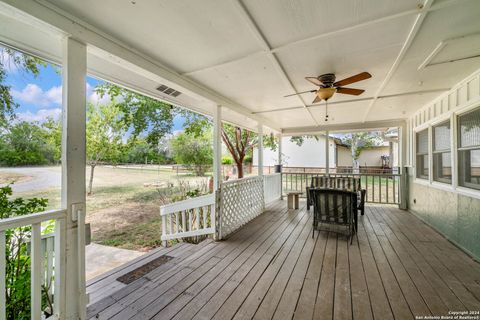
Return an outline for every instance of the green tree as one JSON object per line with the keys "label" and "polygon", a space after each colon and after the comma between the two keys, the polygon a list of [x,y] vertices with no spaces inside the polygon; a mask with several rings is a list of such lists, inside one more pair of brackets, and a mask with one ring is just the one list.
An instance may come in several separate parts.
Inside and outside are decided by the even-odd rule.
{"label": "green tree", "polygon": [[24,121],[17,122],[5,129],[1,136],[2,143],[0,143],[0,163],[11,166],[18,165],[36,165],[53,163],[55,160],[55,153],[54,146],[50,145],[46,140],[48,132],[37,123],[32,123]]}
{"label": "green tree", "polygon": [[120,157],[122,146],[122,139],[126,132],[123,115],[118,104],[113,103],[102,105],[104,104],[94,105],[89,103],[87,107],[87,123],[86,128],[87,150],[87,163],[90,167],[90,174],[88,190],[90,196],[92,193],[94,174],[95,167],[102,161],[109,162],[115,162]]}
{"label": "green tree", "polygon": [[152,147],[156,147],[160,139],[171,133],[173,126],[173,120],[178,111],[178,109],[169,104],[157,100],[134,92],[110,83],[106,83],[95,88],[95,91],[101,96],[108,95],[114,100],[113,105],[120,110],[123,124],[131,131],[131,138],[133,139],[144,134],[146,140]]}
{"label": "green tree", "polygon": [[53,152],[53,157],[54,161],[58,163],[61,158],[61,149],[62,131],[62,127],[60,119],[56,120],[50,117],[41,125],[44,130],[44,136],[45,142]]}
{"label": "green tree", "polygon": [[[237,166],[238,178],[243,178],[243,165],[248,154],[251,154],[253,149],[258,145],[258,135],[255,133],[246,129],[224,123],[222,127],[221,137],[236,165]],[[207,132],[211,132],[212,124],[210,120],[206,117],[195,113],[183,111],[182,115],[185,117],[185,132],[191,134],[195,137],[201,136]],[[273,150],[275,150],[277,146],[277,141],[273,135],[264,135],[264,145],[271,148]]]}
{"label": "green tree", "polygon": [[352,133],[344,135],[340,140],[349,147],[351,151],[352,161],[352,168],[358,168],[358,159],[362,151],[371,147],[381,142],[381,137],[378,132],[355,132],[357,133]]}
{"label": "green tree", "polygon": [[290,139],[291,142],[293,142],[299,146],[302,146],[305,140],[308,139],[315,139],[317,142],[319,139],[320,138],[316,135],[307,135],[303,136],[292,136]]}
{"label": "green tree", "polygon": [[198,176],[203,176],[205,173],[206,167],[212,164],[213,158],[213,152],[211,134],[206,133],[196,136],[190,133],[183,132],[178,134],[171,139],[171,148],[173,157],[177,164],[183,164],[193,168]]}
{"label": "green tree", "polygon": [[14,102],[10,92],[11,86],[5,84],[8,69],[14,68],[23,72],[27,72],[37,76],[40,71],[39,67],[48,65],[45,62],[39,59],[16,51],[12,49],[0,46],[0,127],[3,127],[7,126],[8,122],[15,118],[15,111],[18,106],[18,104]]}

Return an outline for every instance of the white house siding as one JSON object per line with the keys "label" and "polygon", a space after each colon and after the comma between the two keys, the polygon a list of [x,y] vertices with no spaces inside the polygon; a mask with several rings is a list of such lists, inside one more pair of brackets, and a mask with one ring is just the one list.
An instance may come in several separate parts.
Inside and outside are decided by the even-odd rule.
{"label": "white house siding", "polygon": [[[456,85],[452,89],[426,105],[414,114],[408,121],[409,132],[408,143],[408,162],[413,166],[409,168],[408,209],[413,213],[440,232],[447,238],[480,260],[480,191],[458,187],[456,183],[455,170],[452,184],[442,184],[432,181],[415,178],[415,132],[430,127],[435,124],[447,120],[456,121],[459,114],[480,106],[480,70],[479,70]],[[452,137],[455,144],[456,133],[452,130]],[[480,159],[472,159],[473,163],[480,162]],[[454,156],[454,165],[458,166],[457,160]],[[457,153],[454,148],[451,154]]]}
{"label": "white house siding", "polygon": [[[283,165],[290,167],[325,167],[325,137],[321,136],[318,140],[314,139],[305,139],[301,147],[290,141],[290,137],[282,137],[282,143]],[[278,155],[278,151],[273,151],[268,148],[264,148],[264,166],[272,166],[277,164]],[[330,139],[329,162],[330,168],[336,168],[336,145],[333,139]],[[258,165],[258,149],[253,149],[253,165]]]}

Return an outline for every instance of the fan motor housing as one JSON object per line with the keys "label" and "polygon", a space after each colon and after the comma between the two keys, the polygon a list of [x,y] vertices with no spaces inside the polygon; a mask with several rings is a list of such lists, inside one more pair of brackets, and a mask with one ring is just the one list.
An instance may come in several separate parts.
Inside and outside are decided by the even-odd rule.
{"label": "fan motor housing", "polygon": [[331,87],[335,81],[336,77],[335,78],[335,74],[331,73],[327,73],[319,76],[318,79],[319,80],[326,86],[324,87]]}

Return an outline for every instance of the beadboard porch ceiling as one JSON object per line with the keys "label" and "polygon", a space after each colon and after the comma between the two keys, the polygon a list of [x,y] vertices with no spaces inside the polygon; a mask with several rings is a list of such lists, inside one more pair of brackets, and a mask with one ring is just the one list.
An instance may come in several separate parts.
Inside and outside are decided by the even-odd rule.
{"label": "beadboard porch ceiling", "polygon": [[[256,128],[259,121],[276,131],[294,132],[298,128],[326,129],[324,103],[311,105],[314,97],[311,93],[285,98],[289,94],[315,88],[304,77],[334,72],[338,80],[366,70],[372,74],[372,78],[350,86],[367,90],[359,97],[336,94],[331,100],[329,127],[357,123],[368,123],[404,119],[480,67],[480,52],[480,2],[475,0],[383,0],[343,0],[339,1],[297,0],[270,0],[266,1],[242,0],[174,1],[128,0],[83,1],[67,0],[1,0],[1,40],[58,62],[61,55],[61,37],[71,35],[88,43],[89,72],[93,75],[124,85],[143,93],[210,115],[217,104],[226,105],[225,120],[250,128]],[[155,89],[162,83],[183,93],[177,97],[168,96]]]}

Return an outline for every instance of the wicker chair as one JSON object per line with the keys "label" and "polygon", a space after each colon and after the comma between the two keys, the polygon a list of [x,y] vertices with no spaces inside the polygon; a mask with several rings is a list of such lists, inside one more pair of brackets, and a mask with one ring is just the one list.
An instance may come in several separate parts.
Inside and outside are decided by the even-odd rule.
{"label": "wicker chair", "polygon": [[312,238],[314,235],[314,231],[319,229],[319,225],[326,224],[345,226],[348,232],[348,235],[351,243],[353,239],[353,234],[355,234],[357,229],[357,219],[358,215],[357,204],[357,193],[355,192],[345,190],[318,188],[314,188],[309,190],[310,195],[312,200],[314,209],[313,229]]}
{"label": "wicker chair", "polygon": [[344,190],[355,192],[357,193],[357,209],[361,211],[361,215],[364,215],[365,209],[365,204],[366,190],[361,188],[361,177],[352,177],[318,176],[316,177],[312,177],[310,187],[306,187],[307,203],[307,211],[313,203],[310,194],[309,190],[312,188],[322,188]]}

